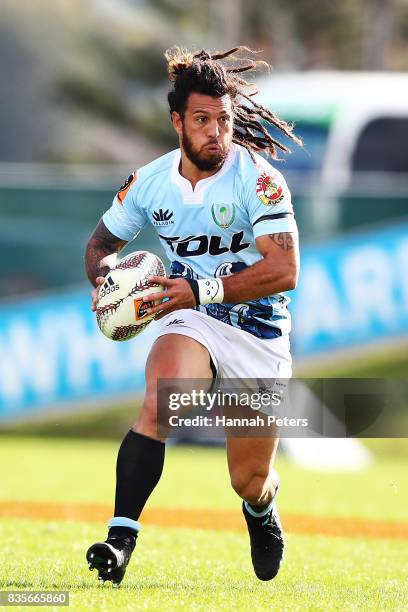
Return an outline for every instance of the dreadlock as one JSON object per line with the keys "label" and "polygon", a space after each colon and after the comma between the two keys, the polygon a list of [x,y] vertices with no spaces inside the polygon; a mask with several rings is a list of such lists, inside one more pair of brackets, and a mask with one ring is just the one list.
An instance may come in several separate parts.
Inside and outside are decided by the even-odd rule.
{"label": "dreadlock", "polygon": [[[247,149],[251,157],[255,161],[254,152],[264,152],[275,159],[279,159],[277,149],[290,154],[290,149],[283,143],[272,137],[265,125],[273,126],[287,137],[302,147],[303,141],[293,133],[293,125],[289,124],[267,109],[253,100],[253,96],[260,92],[254,84],[243,79],[241,74],[248,71],[254,71],[262,67],[270,68],[266,62],[246,58],[236,57],[237,53],[246,52],[255,53],[242,45],[223,52],[210,53],[205,50],[193,53],[178,47],[168,49],[165,53],[169,79],[174,85],[168,96],[170,112],[177,111],[183,118],[190,93],[194,92],[215,97],[221,97],[228,94],[231,99],[234,118],[233,141]],[[229,58],[227,62],[222,62],[225,58]]]}

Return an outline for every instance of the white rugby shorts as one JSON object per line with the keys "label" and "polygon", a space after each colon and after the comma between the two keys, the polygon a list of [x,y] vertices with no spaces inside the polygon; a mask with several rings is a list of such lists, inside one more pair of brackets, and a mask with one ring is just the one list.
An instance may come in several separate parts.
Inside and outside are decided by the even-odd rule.
{"label": "white rugby shorts", "polygon": [[292,361],[290,351],[290,343],[288,335],[270,339],[258,338],[247,332],[220,321],[196,310],[180,309],[167,315],[160,320],[160,327],[159,336],[170,334],[181,334],[192,338],[207,348],[217,371],[217,380],[236,378],[243,379],[289,379],[292,374]]}

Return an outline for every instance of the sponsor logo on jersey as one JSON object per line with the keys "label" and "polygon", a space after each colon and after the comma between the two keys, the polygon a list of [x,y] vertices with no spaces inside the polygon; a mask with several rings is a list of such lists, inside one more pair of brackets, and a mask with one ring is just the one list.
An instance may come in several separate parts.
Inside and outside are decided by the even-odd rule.
{"label": "sponsor logo on jersey", "polygon": [[156,226],[168,226],[174,224],[174,222],[172,219],[174,213],[168,210],[164,210],[161,208],[157,211],[153,211],[152,215],[153,219],[153,224]]}
{"label": "sponsor logo on jersey", "polygon": [[124,201],[131,187],[136,180],[137,178],[136,172],[133,172],[126,180],[120,188],[116,195],[116,198],[119,204],[123,204]]}
{"label": "sponsor logo on jersey", "polygon": [[250,243],[243,242],[244,232],[242,231],[237,233],[233,234],[228,246],[222,244],[223,236],[193,235],[185,237],[176,236],[170,237],[159,234],[159,237],[167,243],[172,252],[176,252],[179,257],[192,257],[207,254],[214,256],[220,255],[228,252],[237,253],[250,247]]}
{"label": "sponsor logo on jersey", "polygon": [[144,302],[142,298],[139,298],[134,300],[135,320],[139,320],[145,317],[147,313],[146,310],[154,306],[154,301]]}
{"label": "sponsor logo on jersey", "polygon": [[225,229],[229,227],[233,222],[235,218],[236,211],[235,210],[235,203],[222,203],[220,204],[213,204],[211,209],[212,215],[214,221],[220,228]]}
{"label": "sponsor logo on jersey", "polygon": [[282,185],[277,182],[276,178],[266,174],[267,173],[262,173],[257,180],[256,186],[256,190],[258,197],[262,203],[268,206],[272,206],[277,204],[282,201],[285,195]]}

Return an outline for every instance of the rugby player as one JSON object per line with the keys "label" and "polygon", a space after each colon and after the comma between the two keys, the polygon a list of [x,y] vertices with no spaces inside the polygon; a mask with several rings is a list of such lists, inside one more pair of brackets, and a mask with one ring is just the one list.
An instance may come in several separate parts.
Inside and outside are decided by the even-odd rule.
{"label": "rugby player", "polygon": [[[259,152],[276,159],[278,150],[288,151],[286,145],[271,135],[271,127],[301,145],[291,126],[257,103],[253,97],[258,91],[241,76],[265,63],[239,59],[244,48],[238,47],[225,52],[212,54],[204,50],[194,54],[176,47],[165,52],[171,88],[168,99],[172,124],[178,136],[180,147],[144,166],[131,176],[115,197],[111,207],[102,217],[88,243],[86,253],[86,272],[94,288],[92,309],[96,308],[98,291],[107,273],[115,264],[117,253],[137,236],[147,222],[154,225],[170,262],[171,278],[151,277],[150,282],[163,284],[166,289],[153,299],[167,299],[147,312],[157,314],[161,327],[146,364],[146,392],[140,416],[123,440],[118,453],[114,517],[110,520],[107,540],[91,546],[87,552],[89,567],[98,569],[100,581],[110,580],[117,587],[122,580],[141,528],[138,519],[162,472],[166,446],[157,429],[157,379],[272,378],[292,376],[289,338],[290,318],[284,292],[295,288],[298,275],[298,239],[289,190],[281,174]],[[242,499],[242,509],[249,531],[252,561],[256,576],[263,581],[276,577],[283,556],[284,540],[275,500],[279,480],[273,465],[278,442],[277,434],[264,437],[247,438],[227,437],[227,457],[232,487]]]}

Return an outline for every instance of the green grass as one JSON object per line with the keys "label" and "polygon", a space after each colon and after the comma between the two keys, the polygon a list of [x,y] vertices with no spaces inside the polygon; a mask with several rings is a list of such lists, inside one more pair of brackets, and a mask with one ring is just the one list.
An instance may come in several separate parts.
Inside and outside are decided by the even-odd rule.
{"label": "green grass", "polygon": [[[198,610],[355,611],[404,611],[408,609],[408,562],[406,541],[330,537],[288,534],[285,563],[278,577],[270,583],[261,583],[252,575],[247,533],[161,528],[145,525],[134,557],[122,587],[117,591],[97,584],[96,574],[87,570],[83,554],[89,544],[104,537],[106,525],[8,518],[0,521],[0,590],[69,589],[72,610]],[[58,415],[41,423],[14,427],[15,437],[5,434],[0,437],[0,458],[2,469],[0,500],[90,502],[112,504],[116,457],[119,441],[136,415],[136,407],[129,405],[67,418]],[[282,483],[279,498],[280,511],[318,516],[354,517],[395,521],[408,521],[408,446],[406,440],[367,440],[378,459],[369,469],[353,473],[329,473],[300,470],[278,455],[277,465]],[[239,509],[239,500],[230,488],[224,449],[169,447],[163,476],[149,503],[150,507]],[[308,376],[405,376],[408,366],[407,356],[373,354],[370,359],[337,365],[323,372],[309,372]],[[99,436],[114,437],[115,441],[92,439]],[[45,436],[27,437],[27,431]],[[74,438],[82,433],[87,439]]]}
{"label": "green grass", "polygon": [[326,378],[331,377],[372,378],[402,378],[406,379],[408,370],[408,354],[406,347],[396,346],[384,348],[375,347],[368,349],[360,355],[356,355],[352,352],[333,358],[328,357],[323,361],[318,364],[309,365],[305,364],[298,367],[295,360],[295,375],[306,377],[321,377]]}
{"label": "green grass", "polygon": [[[70,590],[72,610],[234,610],[405,610],[408,606],[408,565],[406,541],[356,539],[288,534],[285,564],[277,579],[269,583],[258,582],[251,571],[247,533],[161,528],[145,525],[134,558],[122,587],[116,592],[108,584],[103,587],[97,584],[96,573],[87,571],[84,555],[87,546],[105,535],[105,525],[6,518],[0,522],[0,590],[23,589]],[[61,440],[1,437],[0,458],[3,469],[0,499],[112,503],[115,462],[118,443],[109,441]],[[279,501],[282,512],[297,512],[326,516],[341,516],[407,520],[408,495],[406,459],[381,459],[364,472],[338,474],[306,471],[294,467],[280,456],[278,463],[282,484]],[[224,449],[169,447],[164,475],[149,503],[151,507],[239,508],[239,501],[230,488]]]}
{"label": "green grass", "polygon": [[398,542],[372,541],[292,535],[288,537],[288,552],[284,567],[277,579],[269,583],[261,583],[253,576],[248,551],[247,534],[165,529],[145,527],[124,582],[119,591],[114,591],[110,585],[98,586],[95,572],[89,573],[83,559],[84,551],[90,543],[100,538],[100,529],[86,524],[36,522],[8,520],[1,525],[3,560],[0,589],[58,589],[70,591],[71,609],[118,610],[281,610],[404,610],[404,601],[408,602],[407,579],[407,565],[404,545]]}
{"label": "green grass", "polygon": [[[114,487],[116,455],[119,443],[110,441],[56,440],[37,438],[12,438],[2,437],[0,448],[0,465],[9,466],[8,475],[3,476],[0,492],[0,499],[38,500],[111,503]],[[407,519],[408,497],[408,485],[407,478],[408,462],[405,458],[382,459],[375,462],[368,469],[358,472],[347,473],[317,472],[302,470],[292,465],[284,457],[279,456],[276,465],[281,477],[280,508],[285,511],[306,513],[315,515],[368,517],[395,520]],[[237,497],[230,487],[224,448],[212,448],[171,446],[167,449],[164,474],[151,499],[151,504],[156,507],[237,508]]]}

